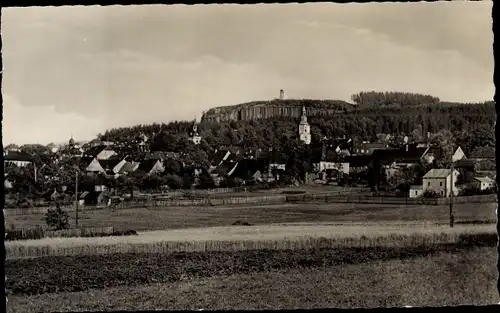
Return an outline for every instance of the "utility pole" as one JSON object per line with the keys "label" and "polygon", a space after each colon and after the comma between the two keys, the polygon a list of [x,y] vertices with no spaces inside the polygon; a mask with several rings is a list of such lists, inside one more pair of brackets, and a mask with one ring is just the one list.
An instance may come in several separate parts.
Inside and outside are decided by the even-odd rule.
{"label": "utility pole", "polygon": [[77,169],[75,172],[76,173],[75,184],[75,220],[76,228],[78,228],[78,192],[78,184],[79,174]]}
{"label": "utility pole", "polygon": [[453,228],[454,224],[453,207],[454,187],[454,170],[453,153],[451,156],[451,191],[450,196],[449,207],[450,227]]}

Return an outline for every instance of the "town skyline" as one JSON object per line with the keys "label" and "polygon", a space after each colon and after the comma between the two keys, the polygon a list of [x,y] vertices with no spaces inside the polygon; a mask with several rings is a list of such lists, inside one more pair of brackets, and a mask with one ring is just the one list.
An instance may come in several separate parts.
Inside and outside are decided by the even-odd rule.
{"label": "town skyline", "polygon": [[491,17],[491,2],[467,3],[452,3],[363,4],[346,6],[331,4],[232,6],[228,5],[194,6],[139,6],[24,8],[8,8],[3,11],[4,95],[4,145],[37,143],[66,142],[72,133],[75,140],[86,141],[111,128],[200,118],[202,112],[212,107],[277,98],[280,89],[284,89],[288,98],[302,98],[348,100],[352,93],[370,90],[412,92],[433,95],[444,101],[461,102],[491,101],[494,93]]}

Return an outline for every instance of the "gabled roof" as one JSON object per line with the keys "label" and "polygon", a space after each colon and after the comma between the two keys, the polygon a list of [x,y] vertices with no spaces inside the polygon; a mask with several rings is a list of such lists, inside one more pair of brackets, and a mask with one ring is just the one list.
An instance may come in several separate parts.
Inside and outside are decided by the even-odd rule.
{"label": "gabled roof", "polygon": [[138,169],[139,170],[146,172],[150,172],[156,164],[156,163],[160,162],[158,160],[150,159],[148,160],[144,160],[139,164]]}
{"label": "gabled roof", "polygon": [[100,163],[104,170],[111,170],[117,165],[121,162],[122,159],[120,158],[109,158],[111,159],[103,160],[99,160],[98,162]]}
{"label": "gabled roof", "polygon": [[115,151],[112,148],[107,145],[100,145],[93,147],[84,152],[85,155],[87,155],[95,157],[100,153],[105,150],[111,151]]}
{"label": "gabled roof", "polygon": [[219,177],[222,176],[229,176],[234,170],[235,172],[239,164],[238,162],[233,163],[231,162],[226,162],[226,161],[216,167],[212,172],[213,174],[217,174]]}
{"label": "gabled roof", "polygon": [[432,169],[424,175],[423,178],[444,178],[448,177],[451,173],[451,169]]}
{"label": "gabled roof", "polygon": [[228,152],[227,150],[219,150],[212,156],[211,160],[211,164],[215,166],[221,163]]}
{"label": "gabled roof", "polygon": [[18,151],[11,151],[5,150],[4,153],[4,161],[20,161],[31,162],[33,161],[33,157],[29,154],[24,152]]}
{"label": "gabled roof", "polygon": [[127,161],[126,161],[122,167],[120,168],[119,172],[120,174],[133,172],[134,171],[134,167],[132,163]]}
{"label": "gabled roof", "polygon": [[489,177],[475,177],[474,179],[483,183],[494,183],[495,181]]}

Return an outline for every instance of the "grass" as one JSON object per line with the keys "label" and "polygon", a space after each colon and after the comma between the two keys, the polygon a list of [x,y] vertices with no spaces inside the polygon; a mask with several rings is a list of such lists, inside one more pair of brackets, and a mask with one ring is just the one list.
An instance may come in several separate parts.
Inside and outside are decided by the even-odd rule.
{"label": "grass", "polygon": [[442,226],[426,226],[422,224],[417,226],[380,225],[376,226],[360,225],[276,225],[254,226],[218,227],[211,228],[145,232],[135,236],[97,237],[83,238],[45,238],[37,240],[11,241],[6,243],[7,259],[30,257],[105,254],[137,252],[142,253],[166,253],[184,251],[233,251],[267,249],[293,249],[316,248],[372,247],[376,246],[391,247],[414,247],[423,245],[456,243],[463,236],[478,234],[495,234],[495,225],[458,225],[453,228]]}
{"label": "grass", "polygon": [[[429,222],[447,225],[449,217],[449,207],[445,205],[439,206],[411,205],[349,204],[286,204],[282,205],[253,205],[210,207],[179,207],[149,208],[113,210],[109,209],[79,213],[79,227],[96,228],[112,226],[117,230],[125,230],[132,229],[138,231],[223,226],[228,226],[238,220],[257,225],[280,223],[315,222],[355,223],[376,222]],[[453,207],[456,223],[464,223],[476,221],[486,221],[495,223],[496,219],[495,210],[497,203],[458,204]],[[6,226],[13,225],[17,228],[30,228],[38,226],[45,227],[44,214],[22,215],[9,215],[7,209],[5,213]],[[70,222],[74,225],[74,213],[70,213]]]}
{"label": "grass", "polygon": [[[413,306],[475,305],[497,304],[499,300],[496,284],[497,274],[496,265],[497,255],[496,248],[482,248],[433,253],[412,258],[384,258],[377,260],[372,259],[369,263],[346,264],[334,253],[314,254],[308,258],[317,261],[315,266],[289,267],[274,267],[248,273],[223,271],[211,277],[196,276],[185,276],[174,282],[151,282],[132,285],[110,286],[105,289],[90,289],[78,292],[63,292],[29,296],[25,295],[10,295],[7,310],[11,312],[31,312],[103,310],[148,310],[167,309],[171,310],[262,309],[305,309],[335,307],[339,308]],[[173,264],[155,257],[139,259],[132,256],[120,259],[125,268],[136,268],[135,272],[140,272],[139,265],[143,270],[143,277],[153,277],[157,270]],[[68,269],[64,264],[76,261],[72,259],[64,262],[57,259],[50,273],[52,280],[63,276]],[[37,278],[50,275],[43,271],[35,275],[36,265],[33,261],[30,268],[26,263],[19,264],[18,272]],[[100,272],[120,272],[120,265],[114,260],[102,260]],[[71,266],[77,273],[69,273],[72,280],[91,268],[95,263],[86,264],[81,260],[77,263],[86,268]],[[220,258],[233,265],[245,259],[233,257]],[[210,258],[201,258],[196,264],[208,263]],[[250,258],[245,268],[249,268],[254,258]],[[9,267],[7,263],[7,276],[12,278]],[[124,280],[130,271],[122,271]],[[176,256],[180,263],[186,263],[183,258]],[[63,273],[56,273],[60,267]],[[25,272],[21,266],[27,266]]]}

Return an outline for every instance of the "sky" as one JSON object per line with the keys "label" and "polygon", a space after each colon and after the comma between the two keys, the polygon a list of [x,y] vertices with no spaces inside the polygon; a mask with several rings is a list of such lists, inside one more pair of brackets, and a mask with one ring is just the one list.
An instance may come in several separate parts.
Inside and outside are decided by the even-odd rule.
{"label": "sky", "polygon": [[465,2],[334,4],[330,3],[255,5],[212,5],[86,6],[7,8],[2,10],[4,120],[3,125],[3,144],[66,142],[72,134],[75,140],[90,140],[108,128],[200,118],[203,111],[218,106],[278,98],[280,89],[284,89],[287,98],[330,99],[349,100],[352,94],[367,90],[413,92],[434,95],[444,101],[475,102],[492,100],[494,94],[493,69],[491,1],[483,2]]}

